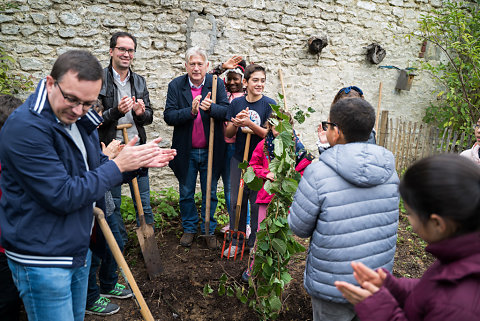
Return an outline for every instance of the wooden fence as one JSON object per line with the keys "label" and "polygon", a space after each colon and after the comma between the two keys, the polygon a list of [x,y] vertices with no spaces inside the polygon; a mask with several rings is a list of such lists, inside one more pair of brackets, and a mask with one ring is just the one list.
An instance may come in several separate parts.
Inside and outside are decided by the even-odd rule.
{"label": "wooden fence", "polygon": [[471,147],[475,141],[473,130],[468,133],[463,132],[459,133],[447,128],[440,136],[440,129],[427,124],[389,118],[388,111],[382,111],[377,128],[377,144],[378,144],[388,149],[395,155],[397,172],[400,173],[414,162],[422,158],[436,154],[443,153],[459,153],[465,149]]}

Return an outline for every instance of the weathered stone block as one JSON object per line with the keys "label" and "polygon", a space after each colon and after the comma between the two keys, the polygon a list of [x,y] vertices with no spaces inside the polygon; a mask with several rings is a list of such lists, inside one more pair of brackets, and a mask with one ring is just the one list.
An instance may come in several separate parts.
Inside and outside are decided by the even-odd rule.
{"label": "weathered stone block", "polygon": [[18,61],[22,70],[26,71],[41,70],[43,69],[44,63],[42,60],[35,58],[19,58]]}
{"label": "weathered stone block", "polygon": [[77,15],[76,13],[70,12],[62,12],[59,17],[59,18],[64,24],[69,25],[74,25],[74,26],[78,25],[82,23],[82,18]]}
{"label": "weathered stone block", "polygon": [[180,30],[180,26],[175,24],[160,24],[158,25],[157,26],[157,30],[162,33],[175,33],[179,31]]}
{"label": "weathered stone block", "polygon": [[404,6],[404,0],[388,0],[388,1],[391,5],[400,7]]}
{"label": "weathered stone block", "polygon": [[403,18],[405,14],[404,9],[396,7],[395,6],[392,10],[392,14],[397,17],[399,18]]}
{"label": "weathered stone block", "polygon": [[376,7],[376,4],[370,1],[358,1],[357,4],[357,6],[363,9],[371,11],[375,11]]}
{"label": "weathered stone block", "polygon": [[104,20],[103,21],[103,25],[107,27],[125,27],[126,25],[125,21],[123,19],[113,18],[108,18]]}
{"label": "weathered stone block", "polygon": [[0,23],[9,22],[13,21],[14,20],[12,16],[0,14]]}
{"label": "weathered stone block", "polygon": [[70,28],[62,28],[58,30],[58,32],[59,36],[63,38],[71,38],[76,36],[76,31],[74,29]]}
{"label": "weathered stone block", "polygon": [[53,4],[51,1],[47,0],[28,0],[28,5],[33,9],[46,9],[50,8]]}
{"label": "weathered stone block", "polygon": [[30,14],[30,15],[32,19],[35,24],[46,24],[48,22],[48,18],[45,14],[35,13]]}
{"label": "weathered stone block", "polygon": [[10,24],[2,24],[1,27],[1,33],[9,35],[14,35],[18,34],[20,29],[18,25]]}

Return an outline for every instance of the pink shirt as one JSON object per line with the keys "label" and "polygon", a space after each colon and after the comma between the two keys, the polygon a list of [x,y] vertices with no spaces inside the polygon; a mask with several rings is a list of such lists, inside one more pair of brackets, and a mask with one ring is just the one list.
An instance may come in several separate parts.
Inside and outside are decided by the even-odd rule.
{"label": "pink shirt", "polygon": [[[207,148],[207,143],[204,131],[203,123],[202,120],[200,110],[199,110],[197,114],[193,124],[192,137],[192,148],[197,148],[201,149],[203,148]],[[202,87],[198,88],[195,88],[191,87],[191,92],[193,100],[196,96],[201,95]]]}

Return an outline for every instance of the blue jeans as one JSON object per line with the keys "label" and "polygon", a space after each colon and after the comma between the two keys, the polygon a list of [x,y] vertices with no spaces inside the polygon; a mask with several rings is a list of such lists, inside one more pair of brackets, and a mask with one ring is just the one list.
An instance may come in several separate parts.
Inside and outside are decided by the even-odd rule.
{"label": "blue jeans", "polygon": [[224,157],[224,164],[223,168],[221,172],[221,177],[223,182],[224,188],[224,193],[227,212],[230,212],[230,161],[235,152],[235,143],[226,143],[226,145]]}
{"label": "blue jeans", "polygon": [[[202,195],[201,216],[202,216],[201,233],[204,234],[205,232],[204,220],[205,222],[206,189],[208,158],[208,149],[191,149],[189,159],[187,176],[184,184],[180,183],[179,188],[180,199],[179,199],[182,224],[185,233],[197,233],[197,225],[199,220],[198,213],[195,203],[194,197],[197,178],[197,173],[200,172],[200,179]],[[211,193],[211,202],[210,217],[209,234],[213,235],[217,224],[214,214],[217,206],[217,198],[216,193],[218,177],[212,176]]]}
{"label": "blue jeans", "polygon": [[[154,224],[154,219],[152,209],[150,203],[150,191],[148,171],[137,176],[137,181],[139,189],[140,195],[141,200],[146,222],[148,224]],[[121,185],[111,188],[111,192],[115,205],[115,209],[112,215],[117,218],[119,230],[123,240],[123,243],[126,244],[128,240],[128,235],[121,214]],[[132,184],[133,183],[129,182],[131,194],[137,215],[137,226],[139,226],[138,213]]]}
{"label": "blue jeans", "polygon": [[88,278],[91,258],[91,253],[88,249],[85,265],[80,267],[73,268],[32,267],[19,264],[9,259],[7,260],[12,273],[12,277],[22,299],[28,316],[29,321],[46,320],[71,320],[80,321],[84,320]]}
{"label": "blue jeans", "polygon": [[[92,254],[91,265],[88,280],[88,289],[86,302],[88,307],[92,306],[95,301],[99,299],[101,293],[106,293],[113,290],[118,280],[117,268],[117,264],[110,249],[108,247],[106,250],[104,259],[102,260],[96,255]],[[118,220],[113,214],[105,218],[121,251],[123,252],[124,245],[123,240],[118,227]],[[99,268],[99,274],[100,288],[98,287],[96,276]]]}

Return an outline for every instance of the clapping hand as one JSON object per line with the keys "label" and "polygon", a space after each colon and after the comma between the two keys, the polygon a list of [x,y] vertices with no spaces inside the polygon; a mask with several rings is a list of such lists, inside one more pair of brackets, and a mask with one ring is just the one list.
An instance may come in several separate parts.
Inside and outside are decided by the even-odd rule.
{"label": "clapping hand", "polygon": [[143,115],[145,112],[145,104],[143,100],[144,99],[139,99],[135,101],[135,97],[132,97],[132,100],[134,103],[132,107],[133,110],[137,116]]}
{"label": "clapping hand", "polygon": [[359,262],[351,262],[354,272],[354,276],[357,281],[361,286],[361,287],[356,286],[347,282],[341,281],[336,281],[335,284],[336,287],[348,301],[354,305],[362,301],[377,292],[382,285],[387,276],[385,272],[381,269],[375,271],[367,267],[363,264]]}
{"label": "clapping hand", "polygon": [[202,101],[200,105],[200,108],[206,112],[210,110],[212,102],[214,102],[210,99],[211,97],[211,92],[209,92],[205,98]]}
{"label": "clapping hand", "polygon": [[193,115],[197,115],[199,110],[199,104],[201,97],[201,95],[199,95],[195,97],[192,102],[192,107],[191,112]]}

